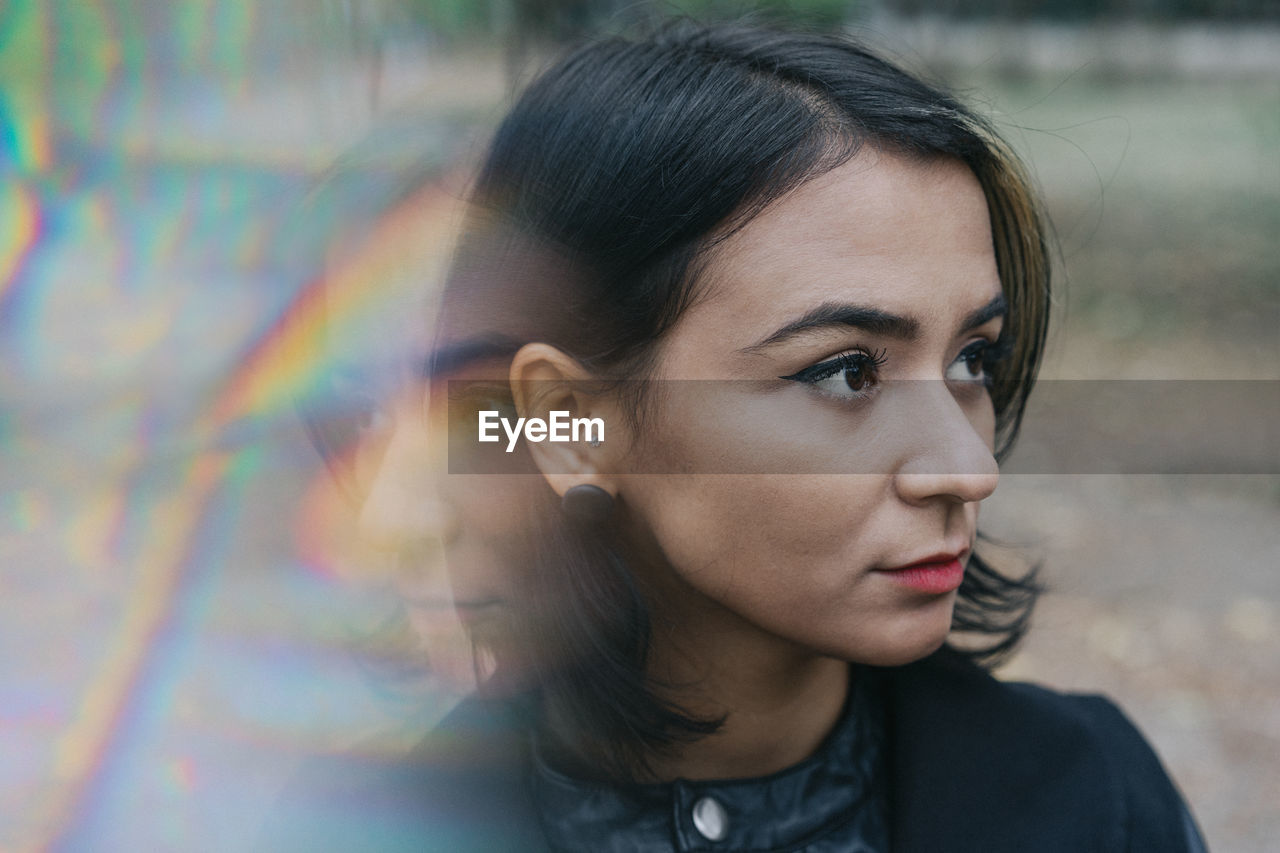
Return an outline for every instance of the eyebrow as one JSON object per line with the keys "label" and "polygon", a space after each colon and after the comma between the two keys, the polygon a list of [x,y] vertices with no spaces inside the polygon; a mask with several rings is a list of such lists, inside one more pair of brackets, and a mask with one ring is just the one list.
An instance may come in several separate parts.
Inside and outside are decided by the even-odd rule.
{"label": "eyebrow", "polygon": [[[742,348],[740,352],[753,353],[811,331],[836,327],[857,328],[877,336],[911,341],[919,336],[920,322],[916,319],[865,306],[837,303],[825,303],[780,328],[755,344]],[[961,330],[973,329],[1007,313],[1007,302],[1002,292],[980,308],[967,315],[962,322]]]}
{"label": "eyebrow", "polygon": [[1008,312],[1008,303],[1002,291],[985,305],[966,316],[961,327],[961,331],[967,331],[981,326],[997,318],[1005,316]]}

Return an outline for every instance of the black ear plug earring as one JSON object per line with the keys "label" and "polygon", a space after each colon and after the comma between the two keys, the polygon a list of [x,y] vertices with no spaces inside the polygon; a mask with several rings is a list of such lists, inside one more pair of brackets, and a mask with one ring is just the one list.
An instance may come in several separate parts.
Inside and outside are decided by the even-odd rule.
{"label": "black ear plug earring", "polygon": [[589,484],[581,484],[568,489],[562,496],[562,509],[565,514],[577,521],[585,523],[600,523],[606,520],[612,513],[615,501],[614,497],[601,487]]}

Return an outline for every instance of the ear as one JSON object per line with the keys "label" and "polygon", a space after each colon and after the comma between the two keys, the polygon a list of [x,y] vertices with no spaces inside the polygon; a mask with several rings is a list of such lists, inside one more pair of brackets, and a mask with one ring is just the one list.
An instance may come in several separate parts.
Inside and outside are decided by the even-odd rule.
{"label": "ear", "polygon": [[[617,483],[610,473],[615,470],[612,465],[625,441],[619,410],[613,397],[599,393],[593,375],[571,356],[546,343],[531,343],[516,352],[510,367],[509,380],[517,414],[528,423],[537,419],[548,427],[542,440],[527,432],[521,437],[535,463],[556,494],[561,496],[573,486],[586,484],[598,486],[612,495],[617,496]],[[561,425],[560,434],[569,440],[558,440],[550,428],[556,421]],[[587,439],[598,435],[604,440],[594,447]]]}

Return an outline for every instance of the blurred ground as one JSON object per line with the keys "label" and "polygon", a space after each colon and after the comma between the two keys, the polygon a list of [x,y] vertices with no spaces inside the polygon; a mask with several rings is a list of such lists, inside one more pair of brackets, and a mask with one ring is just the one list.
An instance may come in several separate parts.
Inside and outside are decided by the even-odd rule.
{"label": "blurred ground", "polygon": [[[29,292],[4,340],[0,565],[0,849],[35,849],[70,826],[95,849],[243,849],[296,756],[321,746],[352,743],[379,730],[418,731],[448,700],[371,675],[348,651],[388,613],[392,602],[306,560],[297,511],[323,472],[289,410],[261,414],[248,433],[209,446],[195,426],[292,295],[247,263],[228,263],[218,248],[236,226],[267,232],[333,155],[370,125],[368,70],[359,64],[334,64],[322,76],[264,78],[234,91],[172,87],[105,139],[64,138],[58,155],[114,144],[133,153],[102,169],[66,161],[52,181],[29,183],[46,202],[49,227],[27,278]],[[1280,81],[1273,77],[1173,78],[947,67],[939,69],[990,108],[1032,160],[1062,241],[1065,289],[1045,375],[1062,378],[1280,379],[1280,255]],[[1068,689],[1100,691],[1114,697],[1146,732],[1194,807],[1213,850],[1262,853],[1280,837],[1280,486],[1276,476],[1007,476],[985,510],[989,532],[1043,560],[1050,590],[1025,650],[1003,673]],[[505,86],[497,56],[404,56],[383,66],[379,102],[436,114],[450,145],[469,151],[467,132],[495,119]],[[221,447],[230,467],[202,474],[200,460]]]}

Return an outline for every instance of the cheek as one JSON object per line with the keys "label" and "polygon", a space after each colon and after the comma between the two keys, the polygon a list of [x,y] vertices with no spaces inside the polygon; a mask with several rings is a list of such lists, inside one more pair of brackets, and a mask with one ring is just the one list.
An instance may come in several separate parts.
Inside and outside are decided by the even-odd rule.
{"label": "cheek", "polygon": [[440,497],[449,515],[449,528],[443,531],[447,568],[459,597],[468,598],[498,597],[505,599],[520,595],[521,579],[514,568],[522,564],[522,557],[536,547],[534,521],[535,513],[551,511],[546,508],[548,488],[541,478],[499,475],[448,475],[441,478]]}
{"label": "cheek", "polygon": [[669,564],[682,579],[710,595],[796,592],[843,583],[849,570],[865,560],[878,512],[892,493],[887,476],[821,473],[853,466],[841,459],[879,453],[874,431],[859,413],[829,411],[800,396],[760,394],[758,382],[667,382],[660,412],[650,422],[649,437],[635,449],[633,465],[650,476],[631,477],[623,490],[625,501],[636,511],[635,523],[651,533]]}
{"label": "cheek", "polygon": [[942,643],[951,625],[951,596],[923,600],[897,595],[870,572],[894,547],[896,527],[885,496],[887,479],[870,475],[833,475],[824,477],[736,477],[666,478],[665,488],[652,483],[642,502],[666,564],[657,570],[670,573],[658,587],[662,592],[654,607],[668,620],[697,636],[732,636],[744,627],[826,656],[876,665],[898,665],[926,656]]}
{"label": "cheek", "polygon": [[861,570],[872,564],[873,518],[887,487],[884,478],[866,476],[708,475],[648,477],[636,506],[674,574],[704,594],[731,606],[765,602],[789,611],[800,599],[815,603],[849,588]]}
{"label": "cheek", "polygon": [[661,403],[644,420],[642,437],[623,463],[632,473],[714,475],[800,475],[819,476],[835,472],[885,472],[899,449],[893,429],[887,429],[877,406],[846,406],[818,400],[813,393],[797,384],[780,390],[773,382],[744,380],[680,380],[660,383]]}

